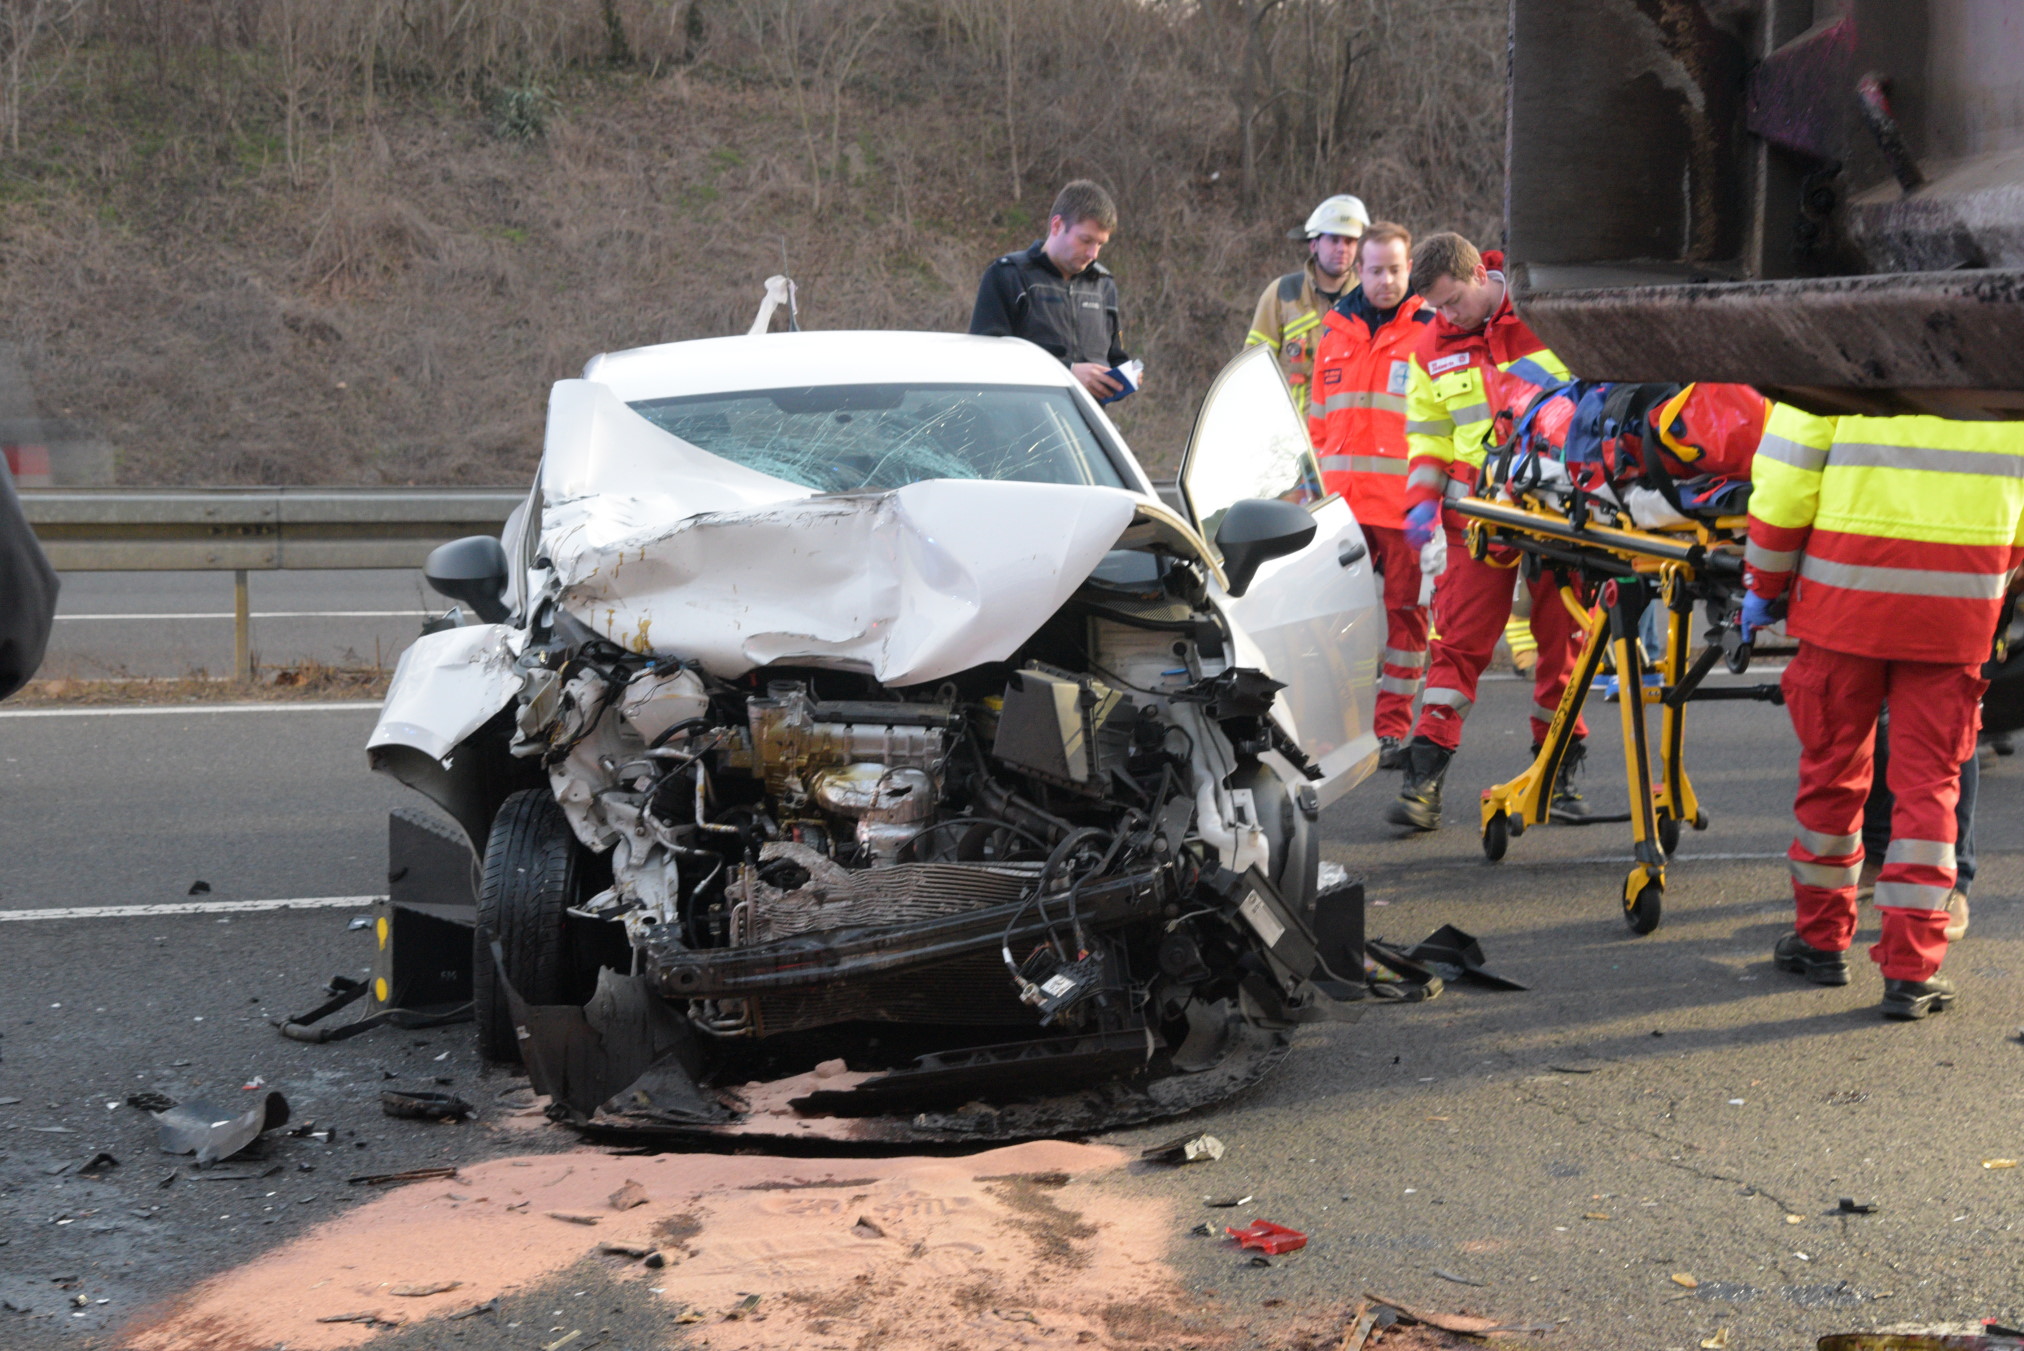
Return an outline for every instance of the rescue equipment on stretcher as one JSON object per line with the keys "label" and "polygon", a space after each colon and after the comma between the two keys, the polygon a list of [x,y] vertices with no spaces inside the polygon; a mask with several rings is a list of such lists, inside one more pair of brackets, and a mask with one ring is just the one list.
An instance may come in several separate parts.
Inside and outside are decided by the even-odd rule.
{"label": "rescue equipment on stretcher", "polygon": [[[1481,794],[1482,846],[1490,862],[1502,860],[1512,839],[1549,822],[1552,791],[1591,687],[1609,659],[1618,684],[1630,810],[1625,816],[1584,819],[1629,821],[1633,851],[1621,895],[1624,919],[1636,933],[1649,934],[1660,924],[1668,858],[1677,850],[1682,827],[1709,825],[1684,765],[1686,703],[1710,699],[1784,702],[1776,683],[1706,689],[1702,684],[1718,660],[1738,675],[1747,670],[1752,652],[1739,625],[1750,457],[1768,409],[1762,397],[1745,386],[1617,384],[1573,381],[1541,392],[1491,453],[1476,493],[1448,503],[1467,523],[1468,548],[1476,559],[1555,574],[1559,597],[1585,636],[1577,663],[1536,757],[1524,773]],[[1654,599],[1666,606],[1665,643],[1653,684],[1638,636],[1641,616]],[[1703,649],[1694,656],[1691,628],[1695,606],[1704,605],[1708,622]],[[1658,704],[1661,714],[1656,757],[1647,728],[1646,704]]]}

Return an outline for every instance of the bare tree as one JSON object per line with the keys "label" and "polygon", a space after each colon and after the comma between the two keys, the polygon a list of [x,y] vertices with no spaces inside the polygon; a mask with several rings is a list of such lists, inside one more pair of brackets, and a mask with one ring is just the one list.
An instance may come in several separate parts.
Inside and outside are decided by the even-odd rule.
{"label": "bare tree", "polygon": [[[789,90],[796,118],[801,128],[810,172],[811,206],[818,211],[822,205],[824,179],[835,177],[840,151],[843,91],[869,45],[891,14],[891,0],[768,0],[739,7],[764,66]],[[828,120],[828,154],[824,157],[817,119]]]}
{"label": "bare tree", "polygon": [[9,153],[20,153],[22,113],[28,104],[57,78],[70,53],[72,43],[71,22],[82,9],[86,0],[0,0],[0,125],[4,125]]}

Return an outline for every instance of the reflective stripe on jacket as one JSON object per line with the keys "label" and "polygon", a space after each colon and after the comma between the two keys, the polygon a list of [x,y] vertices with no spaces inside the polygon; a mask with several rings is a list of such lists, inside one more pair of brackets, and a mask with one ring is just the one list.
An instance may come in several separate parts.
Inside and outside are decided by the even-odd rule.
{"label": "reflective stripe on jacket", "polygon": [[1315,267],[1311,260],[1302,271],[1283,275],[1268,286],[1260,296],[1244,346],[1264,344],[1273,346],[1298,407],[1305,411],[1317,340],[1325,310],[1334,301],[1317,288]]}
{"label": "reflective stripe on jacket", "polygon": [[1770,599],[1792,590],[1786,631],[1794,637],[1846,654],[1901,661],[1978,663],[1988,659],[2003,596],[2024,559],[2024,425],[2005,421],[1955,421],[1933,416],[1819,417],[1780,403],[1773,411],[1753,461],[1747,564],[1751,589]]}
{"label": "reflective stripe on jacket", "polygon": [[1388,315],[1371,308],[1359,288],[1347,294],[1324,318],[1316,356],[1308,414],[1310,435],[1319,458],[1325,489],[1343,496],[1362,525],[1402,529],[1404,522],[1407,451],[1405,428],[1411,351],[1432,316],[1417,295],[1409,296]]}
{"label": "reflective stripe on jacket", "polygon": [[[1495,442],[1499,415],[1505,415],[1505,430],[1530,404],[1539,391],[1569,381],[1571,373],[1516,314],[1507,295],[1481,329],[1465,332],[1436,316],[1412,354],[1406,420],[1409,462],[1406,507],[1444,496],[1463,496],[1474,484],[1490,446]],[[1503,254],[1494,250],[1483,255],[1492,277],[1502,279]]]}

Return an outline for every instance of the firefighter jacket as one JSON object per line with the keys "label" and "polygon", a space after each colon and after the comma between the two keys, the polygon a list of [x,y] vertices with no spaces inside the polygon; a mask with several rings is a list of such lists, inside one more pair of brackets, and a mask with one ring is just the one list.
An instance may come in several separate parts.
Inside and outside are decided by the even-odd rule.
{"label": "firefighter jacket", "polygon": [[984,271],[968,331],[973,335],[1021,337],[1043,348],[1066,365],[1087,362],[1114,367],[1130,359],[1121,343],[1118,292],[1109,270],[1095,261],[1073,278],[1064,278],[1045,254],[1043,242],[998,258]]}
{"label": "firefighter jacket", "polygon": [[2024,560],[2024,425],[2002,421],[1955,421],[1933,416],[1818,417],[1781,403],[1774,408],[1754,458],[1746,564],[1750,590],[1769,600],[1791,591],[1786,627],[1790,636],[1845,654],[1886,660],[1977,664],[1989,658],[2003,596]]}
{"label": "firefighter jacket", "polygon": [[1297,404],[1304,413],[1309,401],[1309,386],[1321,325],[1328,308],[1335,303],[1335,293],[1324,291],[1318,285],[1316,267],[1311,258],[1302,271],[1286,274],[1267,287],[1259,299],[1244,346],[1272,345]]}
{"label": "firefighter jacket", "polygon": [[1343,496],[1362,525],[1399,529],[1404,525],[1407,454],[1405,423],[1410,354],[1433,315],[1414,294],[1389,311],[1375,309],[1358,286],[1325,315],[1315,359],[1312,393],[1308,408],[1310,437],[1318,455],[1326,490]]}
{"label": "firefighter jacket", "polygon": [[[1422,501],[1465,496],[1473,489],[1489,449],[1541,392],[1569,381],[1569,370],[1515,313],[1508,294],[1481,328],[1466,332],[1436,316],[1424,330],[1410,361],[1406,419],[1409,465],[1405,504],[1408,510]],[[1502,279],[1503,254],[1493,250],[1482,255],[1493,277]]]}

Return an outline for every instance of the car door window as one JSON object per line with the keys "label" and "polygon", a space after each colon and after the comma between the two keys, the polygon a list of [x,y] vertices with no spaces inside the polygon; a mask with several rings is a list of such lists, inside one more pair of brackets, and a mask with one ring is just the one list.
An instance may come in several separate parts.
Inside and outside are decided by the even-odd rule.
{"label": "car door window", "polygon": [[1216,530],[1232,503],[1249,498],[1280,498],[1309,506],[1326,496],[1305,425],[1269,347],[1261,345],[1248,350],[1223,368],[1204,401],[1182,465],[1181,486],[1196,524],[1212,547]]}

